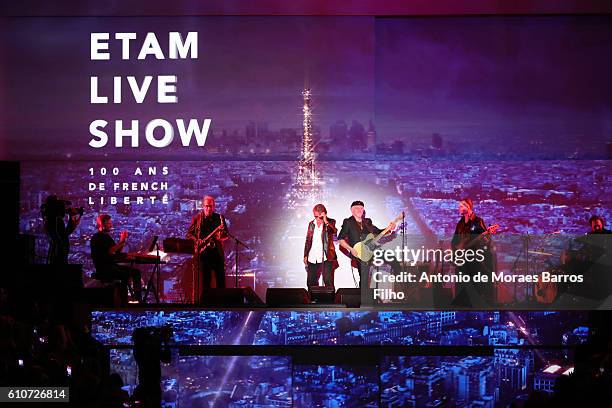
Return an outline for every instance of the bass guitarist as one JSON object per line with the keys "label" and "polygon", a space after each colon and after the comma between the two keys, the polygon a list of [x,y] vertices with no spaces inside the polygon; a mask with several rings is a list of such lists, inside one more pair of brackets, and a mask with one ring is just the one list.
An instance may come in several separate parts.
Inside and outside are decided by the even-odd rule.
{"label": "bass guitarist", "polygon": [[[364,202],[360,201],[354,201],[351,205],[351,210],[352,216],[348,218],[344,219],[341,229],[338,235],[338,243],[345,254],[351,257],[351,266],[359,271],[360,280],[357,287],[369,287],[369,269],[370,263],[362,261],[358,258],[358,254],[354,247],[357,243],[363,241],[369,233],[378,234],[383,230],[373,225],[372,219],[365,218]],[[389,230],[395,230],[396,224],[392,221],[389,225]]]}
{"label": "bass guitarist", "polygon": [[[461,217],[456,226],[454,234],[451,242],[452,251],[471,249],[475,251],[480,249],[484,251],[485,259],[482,263],[475,260],[468,262],[466,261],[462,266],[457,266],[456,271],[473,277],[479,272],[488,276],[494,269],[494,258],[491,247],[491,234],[496,232],[499,227],[498,225],[487,227],[483,219],[475,214],[473,201],[469,198],[465,198],[459,201],[459,212]],[[475,306],[483,303],[489,303],[493,301],[493,296],[492,283],[490,282],[475,284],[471,282],[457,285],[453,305],[460,306]]]}
{"label": "bass guitarist", "polygon": [[212,287],[212,278],[214,273],[216,288],[225,288],[225,256],[223,246],[223,242],[229,238],[225,218],[215,212],[215,199],[211,196],[205,196],[202,203],[202,211],[193,217],[187,233],[187,239],[194,240],[194,260],[199,268],[196,296],[200,299],[202,289]]}

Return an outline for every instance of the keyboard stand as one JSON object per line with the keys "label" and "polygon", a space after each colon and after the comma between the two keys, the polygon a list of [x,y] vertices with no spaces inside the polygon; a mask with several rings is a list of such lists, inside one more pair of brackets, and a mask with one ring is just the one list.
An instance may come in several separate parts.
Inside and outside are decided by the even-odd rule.
{"label": "keyboard stand", "polygon": [[155,300],[155,304],[158,305],[160,304],[159,294],[160,276],[161,265],[160,261],[159,252],[159,247],[157,247],[157,255],[156,262],[152,265],[154,265],[153,270],[149,277],[144,294],[142,299],[142,303],[147,303],[148,296],[152,289]]}

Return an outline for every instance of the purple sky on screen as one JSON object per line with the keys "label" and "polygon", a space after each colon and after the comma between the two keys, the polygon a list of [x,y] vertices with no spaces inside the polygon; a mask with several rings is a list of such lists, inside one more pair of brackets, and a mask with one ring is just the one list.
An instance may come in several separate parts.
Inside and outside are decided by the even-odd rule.
{"label": "purple sky on screen", "polygon": [[[10,57],[6,70],[9,77],[8,92],[12,103],[7,116],[8,137],[20,139],[21,144],[55,135],[60,141],[77,143],[87,147],[89,123],[94,119],[139,119],[143,122],[157,117],[172,120],[176,118],[212,118],[214,128],[243,128],[249,120],[268,122],[272,128],[301,127],[301,90],[306,82],[313,88],[316,96],[315,114],[321,123],[330,123],[339,118],[372,118],[374,107],[373,73],[374,66],[373,19],[366,17],[176,17],[170,18],[63,18],[13,19],[9,21],[4,42]],[[199,58],[195,60],[121,60],[119,41],[110,41],[111,61],[89,61],[89,32],[136,32],[142,40],[147,31],[155,31],[163,49],[170,31],[199,31]],[[177,75],[178,104],[157,104],[154,98],[145,100],[144,104],[135,104],[124,88],[124,100],[121,104],[93,105],[89,104],[89,78],[92,74],[100,76],[100,91],[112,90],[112,75]],[[140,40],[135,40],[132,55],[138,53]],[[154,81],[149,96],[154,96]]]}
{"label": "purple sky on screen", "polygon": [[[435,17],[417,18],[329,17],[235,17],[9,18],[3,26],[0,44],[8,62],[3,66],[4,121],[5,158],[19,158],[27,151],[45,155],[75,151],[91,155],[113,151],[111,146],[96,150],[89,147],[89,123],[95,119],[140,120],[142,142],[145,124],[154,118],[173,119],[212,118],[212,131],[224,129],[243,131],[248,121],[267,122],[271,130],[301,127],[301,89],[307,82],[314,91],[315,124],[325,137],[336,120],[374,121],[380,142],[429,140],[432,133],[441,133],[445,140],[488,140],[510,146],[522,140],[565,141],[567,145],[557,150],[566,158],[577,143],[603,151],[604,143],[612,138],[612,27],[609,17]],[[163,49],[169,31],[199,31],[199,58],[195,60],[121,60],[119,41],[110,40],[111,61],[89,61],[89,33],[94,32],[137,32],[139,36],[131,50],[135,55],[147,31],[156,31]],[[122,104],[93,105],[89,104],[89,76],[99,75],[101,91],[110,94],[113,75],[177,75],[178,104],[156,104],[154,81],[145,103],[136,104],[125,88]],[[105,129],[113,140],[112,123]]]}
{"label": "purple sky on screen", "polygon": [[430,18],[420,19],[394,18],[378,19],[376,25],[376,116],[378,127],[383,133],[390,134],[439,132],[457,134],[475,132],[494,132],[502,135],[522,133],[528,138],[538,134],[558,136],[562,132],[571,137],[581,133],[589,140],[600,140],[612,137],[612,82],[608,79],[612,68],[612,25],[607,17],[487,17],[483,18]]}

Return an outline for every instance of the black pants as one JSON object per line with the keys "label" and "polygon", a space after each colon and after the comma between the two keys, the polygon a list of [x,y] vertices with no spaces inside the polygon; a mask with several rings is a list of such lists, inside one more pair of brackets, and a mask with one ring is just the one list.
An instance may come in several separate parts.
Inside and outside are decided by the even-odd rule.
{"label": "black pants", "polygon": [[[358,263],[359,277],[360,275],[359,287],[369,287],[370,279],[369,281],[370,262],[357,261]],[[401,272],[401,266],[398,261],[392,260],[394,261],[385,262],[385,264],[389,265],[394,273],[397,274]],[[365,285],[361,283],[365,283]]]}
{"label": "black pants", "polygon": [[69,244],[66,242],[50,239],[48,252],[47,259],[47,264],[68,264]]}
{"label": "black pants", "polygon": [[114,265],[101,272],[97,272],[96,278],[103,281],[121,280],[123,284],[127,286],[130,278],[132,281],[135,299],[141,300],[141,291],[142,287],[141,282],[141,274],[138,269],[122,265]]}
{"label": "black pants", "polygon": [[462,266],[456,268],[456,274],[460,272],[471,277],[470,282],[462,282],[456,283],[455,290],[455,297],[452,302],[452,306],[477,307],[487,306],[493,302],[493,283],[489,281],[485,283],[481,282],[473,282],[473,279],[479,272],[486,275],[491,275],[483,263],[475,262],[467,262]]}
{"label": "black pants", "polygon": [[323,276],[323,282],[324,286],[334,287],[333,261],[325,261],[322,263],[317,263],[315,264],[308,262],[307,267],[307,287],[315,286],[319,286],[319,280],[322,274]]}
{"label": "black pants", "polygon": [[[371,306],[380,301],[374,301],[374,289],[370,287],[370,269],[371,263],[358,260],[358,264],[357,268],[359,272],[360,281],[359,282],[359,286],[361,294],[361,306]],[[384,262],[390,266],[394,274],[398,274],[401,270],[401,265],[396,261]]]}
{"label": "black pants", "polygon": [[225,260],[215,252],[210,252],[206,251],[198,257],[199,275],[199,281],[198,300],[200,297],[202,289],[207,289],[212,287],[212,277],[214,273],[216,284],[216,288],[225,288]]}

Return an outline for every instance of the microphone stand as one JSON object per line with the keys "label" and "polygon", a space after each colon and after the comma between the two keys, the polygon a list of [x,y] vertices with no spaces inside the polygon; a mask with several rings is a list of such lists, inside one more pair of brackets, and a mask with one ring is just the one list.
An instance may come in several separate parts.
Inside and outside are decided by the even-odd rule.
{"label": "microphone stand", "polygon": [[159,243],[155,242],[156,250],[156,263],[157,269],[156,267],[157,276],[157,280],[156,293],[155,291],[156,297],[156,304],[160,304],[160,276],[161,268],[159,250]]}
{"label": "microphone stand", "polygon": [[405,247],[406,241],[406,235],[405,237],[406,231],[405,217],[405,213],[406,212],[402,211],[402,227],[401,231],[402,237],[402,245],[404,245]]}
{"label": "microphone stand", "polygon": [[239,264],[238,259],[239,261],[239,245],[240,245],[246,249],[250,249],[245,243],[240,240],[235,236],[228,231],[226,230],[227,235],[232,239],[234,240],[235,246],[235,288],[238,288],[238,274]]}
{"label": "microphone stand", "polygon": [[[322,228],[323,236],[321,237],[322,243],[322,254],[321,273],[324,280],[326,264],[325,263],[325,249],[326,249],[324,245],[325,241],[325,238],[327,238],[327,225],[323,219],[323,230]],[[319,284],[319,281],[317,281],[317,284]]]}
{"label": "microphone stand", "polygon": [[[402,211],[402,222],[401,226],[402,244],[402,250],[407,247],[406,246],[407,242],[406,235],[406,230],[405,215],[405,211]],[[401,270],[405,272],[404,266],[404,262],[403,262],[399,265],[401,265]]]}

